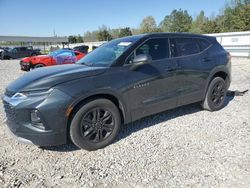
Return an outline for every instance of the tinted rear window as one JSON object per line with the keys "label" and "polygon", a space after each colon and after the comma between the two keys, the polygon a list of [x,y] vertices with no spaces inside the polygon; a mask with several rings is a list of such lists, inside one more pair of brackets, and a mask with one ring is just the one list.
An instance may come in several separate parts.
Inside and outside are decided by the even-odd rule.
{"label": "tinted rear window", "polygon": [[171,39],[171,48],[172,56],[176,57],[180,56],[184,56],[196,54],[200,52],[199,45],[198,47],[197,41],[191,38],[174,38],[176,39]]}
{"label": "tinted rear window", "polygon": [[28,49],[25,47],[21,47],[20,50],[22,51],[26,51]]}
{"label": "tinted rear window", "polygon": [[210,45],[210,44],[207,40],[203,39],[196,39],[198,43],[200,50],[203,51],[209,47]]}

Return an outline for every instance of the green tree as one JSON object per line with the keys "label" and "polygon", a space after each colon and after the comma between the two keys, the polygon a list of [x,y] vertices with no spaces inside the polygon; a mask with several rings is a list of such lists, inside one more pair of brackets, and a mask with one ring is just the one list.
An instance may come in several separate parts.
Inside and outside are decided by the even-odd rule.
{"label": "green tree", "polygon": [[113,39],[119,38],[120,30],[121,29],[114,28],[116,29],[112,29],[109,31]]}
{"label": "green tree", "polygon": [[132,28],[131,31],[132,31],[132,35],[136,35],[141,34],[140,29],[138,28]]}
{"label": "green tree", "polygon": [[233,6],[228,7],[225,9],[222,21],[224,27],[223,30],[225,32],[245,31],[249,30],[250,26],[250,4],[245,4],[245,2],[241,1],[243,2],[235,2],[236,6],[232,7]]}
{"label": "green tree", "polygon": [[100,29],[99,27],[99,32],[97,33],[97,37],[99,41],[108,41],[112,40],[112,37],[110,33],[109,34],[109,29],[105,26],[103,25]]}
{"label": "green tree", "polygon": [[140,32],[143,33],[149,33],[156,32],[157,30],[157,25],[155,20],[154,17],[150,16],[149,16],[145,18],[144,18],[141,23],[140,26]]}
{"label": "green tree", "polygon": [[79,35],[75,38],[77,39],[77,43],[83,43],[84,41],[82,36]]}
{"label": "green tree", "polygon": [[119,37],[124,37],[133,35],[132,34],[132,32],[129,27],[124,27],[126,28],[121,28],[119,33]]}
{"label": "green tree", "polygon": [[175,10],[177,9],[173,10],[171,14],[166,16],[165,17],[163,21],[160,24],[161,29],[165,32],[186,32],[190,31],[192,24],[192,18],[188,13],[186,10],[181,10],[183,9]]}
{"label": "green tree", "polygon": [[69,43],[77,43],[77,37],[72,35],[68,37]]}
{"label": "green tree", "polygon": [[203,11],[202,10],[192,23],[192,25],[190,31],[190,32],[200,34],[205,32],[202,29],[203,25],[208,21],[208,19],[205,15],[205,12]]}
{"label": "green tree", "polygon": [[202,32],[207,34],[212,33],[217,33],[221,32],[220,26],[218,25],[216,20],[211,20],[213,19],[209,20],[203,24],[202,28]]}
{"label": "green tree", "polygon": [[83,40],[86,42],[94,42],[98,41],[98,39],[97,35],[98,31],[91,31],[93,32],[88,31],[86,32],[85,32],[83,36]]}

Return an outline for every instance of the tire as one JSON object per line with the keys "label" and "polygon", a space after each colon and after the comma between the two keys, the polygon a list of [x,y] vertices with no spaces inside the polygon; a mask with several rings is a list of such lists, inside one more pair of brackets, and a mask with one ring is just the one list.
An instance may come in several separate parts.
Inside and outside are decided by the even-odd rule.
{"label": "tire", "polygon": [[224,79],[220,77],[215,77],[211,82],[209,85],[206,95],[205,99],[202,103],[203,110],[204,109],[210,111],[215,111],[219,110],[223,108],[226,96],[227,88],[226,84]]}
{"label": "tire", "polygon": [[45,66],[42,64],[38,64],[34,66],[34,69],[40,68]]}
{"label": "tire", "polygon": [[112,143],[116,137],[120,129],[121,125],[121,118],[120,113],[115,104],[109,100],[105,99],[96,99],[84,104],[74,115],[69,128],[71,141],[79,148],[91,151],[95,150],[100,149]]}
{"label": "tire", "polygon": [[3,59],[6,60],[10,60],[12,58],[9,56],[4,56]]}

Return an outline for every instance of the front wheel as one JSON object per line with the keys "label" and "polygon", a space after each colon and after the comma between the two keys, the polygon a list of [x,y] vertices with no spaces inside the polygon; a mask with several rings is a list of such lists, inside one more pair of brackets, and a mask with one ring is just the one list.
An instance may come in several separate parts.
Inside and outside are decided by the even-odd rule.
{"label": "front wheel", "polygon": [[119,131],[121,124],[121,120],[120,113],[116,106],[110,101],[106,99],[97,99],[87,103],[80,108],[75,114],[71,122],[70,127],[70,137],[72,141],[77,147],[91,151],[92,150],[96,150],[104,147],[108,145],[113,142],[117,135]]}
{"label": "front wheel", "polygon": [[215,77],[211,82],[208,88],[205,99],[202,103],[202,107],[206,110],[211,111],[215,111],[219,110],[224,107],[223,106],[225,101],[227,89],[225,81],[220,77]]}

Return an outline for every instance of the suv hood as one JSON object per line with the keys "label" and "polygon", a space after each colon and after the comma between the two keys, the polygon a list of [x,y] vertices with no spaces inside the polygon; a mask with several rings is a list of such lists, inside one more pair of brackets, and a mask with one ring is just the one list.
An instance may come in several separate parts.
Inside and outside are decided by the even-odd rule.
{"label": "suv hood", "polygon": [[107,68],[101,67],[89,67],[84,65],[72,64],[67,64],[69,65],[64,65],[48,67],[40,68],[31,71],[22,76],[7,86],[6,90],[10,93],[14,93],[18,92],[29,91],[35,90],[48,89],[56,85],[69,81],[86,77],[93,76],[104,73]]}

